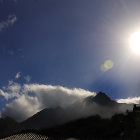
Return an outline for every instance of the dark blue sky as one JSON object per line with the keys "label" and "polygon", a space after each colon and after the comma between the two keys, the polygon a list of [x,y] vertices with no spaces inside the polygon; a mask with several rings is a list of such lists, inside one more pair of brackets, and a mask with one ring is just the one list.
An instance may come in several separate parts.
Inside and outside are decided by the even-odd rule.
{"label": "dark blue sky", "polygon": [[[71,88],[75,87],[97,92],[102,91],[107,93],[113,99],[131,96],[139,96],[140,78],[139,74],[140,66],[140,56],[133,54],[130,49],[128,41],[131,34],[140,28],[140,0],[62,0],[0,0],[0,59],[0,87],[7,85],[8,81],[14,79],[16,73],[21,72],[22,77],[28,75],[31,77],[31,83],[38,83],[65,86]],[[111,68],[105,71],[101,71],[101,65],[104,64],[106,60],[110,60],[113,64]],[[10,20],[10,16],[17,19],[12,23],[10,22],[4,26],[2,25]],[[22,83],[26,82],[22,79],[17,79],[17,82]]]}

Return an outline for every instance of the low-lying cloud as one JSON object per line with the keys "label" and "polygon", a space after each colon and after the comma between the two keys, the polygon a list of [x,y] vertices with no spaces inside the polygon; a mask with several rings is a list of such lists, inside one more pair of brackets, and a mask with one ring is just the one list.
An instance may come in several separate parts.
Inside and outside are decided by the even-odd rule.
{"label": "low-lying cloud", "polygon": [[9,82],[11,83],[6,87],[0,90],[0,95],[4,97],[7,100],[13,100],[8,104],[6,105],[2,112],[2,116],[9,116],[17,120],[18,121],[22,121],[26,119],[39,111],[45,108],[52,108],[59,107],[66,108],[74,104],[76,104],[82,102],[85,97],[89,96],[93,96],[97,95],[93,92],[92,92],[85,90],[76,88],[72,89],[60,86],[45,85],[37,84],[25,84],[21,86],[20,84],[16,83],[12,82],[14,83]]}
{"label": "low-lying cloud", "polygon": [[40,104],[37,98],[38,97],[33,97],[26,95],[21,95],[20,97],[15,99],[14,101],[9,104],[7,104],[5,108],[2,112],[2,116],[9,116],[13,118],[18,121],[21,121],[33,115],[37,112],[41,110],[39,110],[40,108]]}
{"label": "low-lying cloud", "polygon": [[120,103],[133,104],[140,104],[140,97],[129,97],[125,99],[118,99],[117,102]]}
{"label": "low-lying cloud", "polygon": [[[83,101],[86,97],[91,96],[96,96],[96,92],[91,92],[83,89],[77,88],[70,89],[62,86],[56,86],[40,84],[24,84],[22,85],[18,83],[12,82],[14,81],[9,81],[9,83],[7,87],[3,87],[0,91],[0,95],[8,101],[9,103],[6,104],[1,113],[1,117],[8,116],[9,116],[13,118],[18,121],[22,121],[26,119],[45,108],[55,108],[60,107],[64,109],[68,115],[69,116],[68,120],[71,120],[77,118],[84,117],[97,114],[104,118],[106,117],[110,117],[116,113],[122,113],[126,111],[128,109],[132,109],[132,106],[126,106],[125,104],[121,104],[121,105],[114,109],[115,108],[100,105],[95,103],[89,104],[87,106],[87,103]],[[119,103],[139,103],[140,97],[134,97],[136,98],[120,99],[116,101]]]}

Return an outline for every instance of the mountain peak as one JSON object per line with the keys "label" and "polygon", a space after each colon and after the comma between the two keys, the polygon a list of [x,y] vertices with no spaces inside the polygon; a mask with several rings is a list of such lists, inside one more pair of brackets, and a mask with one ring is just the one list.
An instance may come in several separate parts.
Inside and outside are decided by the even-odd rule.
{"label": "mountain peak", "polygon": [[94,102],[101,105],[106,106],[115,105],[116,103],[116,102],[110,99],[105,93],[101,92],[99,92],[99,94],[98,92],[96,96],[91,96],[87,97],[85,101],[88,103],[93,103]]}
{"label": "mountain peak", "polygon": [[107,100],[111,100],[104,92],[101,92],[97,93],[98,94],[94,97],[97,98],[101,98]]}

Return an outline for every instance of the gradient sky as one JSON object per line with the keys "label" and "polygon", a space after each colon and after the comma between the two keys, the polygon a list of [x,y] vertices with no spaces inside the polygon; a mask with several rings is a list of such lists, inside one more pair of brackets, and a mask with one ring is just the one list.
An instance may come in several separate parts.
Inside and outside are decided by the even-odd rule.
{"label": "gradient sky", "polygon": [[[108,94],[113,99],[132,97],[136,96],[140,96],[140,55],[133,53],[130,48],[129,41],[131,34],[140,29],[140,0],[61,0],[0,0],[0,77],[0,87],[6,86],[10,80],[23,84],[24,83],[35,83],[51,85],[59,85],[70,88],[80,88],[91,91],[96,92],[102,91]],[[3,100],[3,97],[0,96],[1,108],[8,102]],[[16,75],[19,71],[20,76]]]}

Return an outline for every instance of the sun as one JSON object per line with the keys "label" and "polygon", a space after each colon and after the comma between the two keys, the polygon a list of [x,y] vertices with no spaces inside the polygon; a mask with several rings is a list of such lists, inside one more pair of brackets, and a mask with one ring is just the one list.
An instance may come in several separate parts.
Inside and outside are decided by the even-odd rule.
{"label": "sun", "polygon": [[139,31],[135,32],[135,33],[131,35],[130,40],[130,46],[133,51],[138,54],[140,54],[140,31]]}

